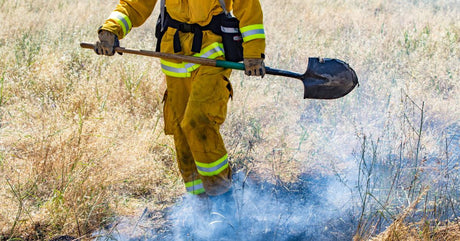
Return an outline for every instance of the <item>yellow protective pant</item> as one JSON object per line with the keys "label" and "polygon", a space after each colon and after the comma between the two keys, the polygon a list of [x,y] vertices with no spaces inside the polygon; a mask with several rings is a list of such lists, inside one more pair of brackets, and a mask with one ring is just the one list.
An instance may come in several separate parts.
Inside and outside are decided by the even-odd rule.
{"label": "yellow protective pant", "polygon": [[214,67],[202,66],[191,73],[191,77],[181,78],[166,76],[167,88],[165,95],[164,111],[165,127],[165,134],[173,134],[175,145],[178,165],[187,190],[190,194],[200,194],[205,193],[212,196],[223,194],[228,191],[231,186],[231,169],[228,162],[227,152],[219,129],[226,117],[228,99],[232,96],[232,89],[229,79],[232,70]]}

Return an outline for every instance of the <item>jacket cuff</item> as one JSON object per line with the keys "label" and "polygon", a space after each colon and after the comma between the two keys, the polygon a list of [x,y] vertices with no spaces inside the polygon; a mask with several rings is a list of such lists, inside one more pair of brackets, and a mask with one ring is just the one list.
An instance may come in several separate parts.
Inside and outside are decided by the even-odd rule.
{"label": "jacket cuff", "polygon": [[256,39],[246,42],[243,43],[243,57],[246,58],[265,58],[265,39]]}
{"label": "jacket cuff", "polygon": [[117,39],[122,39],[124,37],[123,32],[120,28],[115,25],[111,25],[105,24],[104,25],[98,28],[97,33],[100,33],[100,31],[105,30],[113,33],[119,38]]}

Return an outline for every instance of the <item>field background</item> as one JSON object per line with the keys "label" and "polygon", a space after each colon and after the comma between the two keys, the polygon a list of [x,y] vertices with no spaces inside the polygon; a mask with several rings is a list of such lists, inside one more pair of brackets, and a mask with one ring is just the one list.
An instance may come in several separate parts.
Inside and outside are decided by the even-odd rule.
{"label": "field background", "polygon": [[[267,37],[266,64],[272,67],[300,72],[305,72],[308,57],[316,56],[338,58],[348,62],[357,72],[361,85],[347,96],[337,100],[302,100],[303,88],[299,80],[268,76],[262,79],[244,76],[242,72],[234,72],[231,79],[235,94],[229,105],[229,112],[222,130],[235,173],[251,179],[256,183],[269,183],[289,194],[288,185],[301,182],[306,177],[326,177],[335,179],[334,186],[320,186],[331,191],[327,201],[350,214],[351,235],[345,239],[391,238],[396,234],[421,240],[451,237],[459,232],[460,200],[459,148],[460,130],[460,4],[455,0],[393,0],[389,1],[305,0],[261,0]],[[0,54],[0,239],[46,239],[65,234],[89,239],[95,231],[106,227],[118,217],[137,217],[146,206],[155,213],[170,207],[185,191],[177,169],[172,138],[163,134],[162,101],[165,86],[158,59],[128,55],[104,57],[79,47],[79,42],[93,42],[97,39],[96,30],[113,9],[118,1],[20,0],[0,0]],[[157,8],[148,22],[121,41],[121,45],[131,48],[155,49],[154,26],[158,12]]]}

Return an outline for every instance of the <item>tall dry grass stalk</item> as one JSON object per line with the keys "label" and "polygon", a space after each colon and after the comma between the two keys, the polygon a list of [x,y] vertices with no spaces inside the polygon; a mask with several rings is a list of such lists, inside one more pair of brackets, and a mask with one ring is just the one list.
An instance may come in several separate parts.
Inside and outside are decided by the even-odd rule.
{"label": "tall dry grass stalk", "polygon": [[[158,210],[170,204],[185,191],[175,163],[173,141],[162,133],[162,98],[165,87],[157,59],[125,55],[105,58],[78,47],[80,41],[96,41],[96,29],[110,13],[117,2],[55,0],[51,1],[37,0],[10,1],[0,0],[0,16],[3,28],[0,34],[0,198],[0,240],[16,237],[27,239],[49,238],[63,233],[88,238],[91,232],[111,221],[113,215],[131,215],[147,205]],[[363,135],[404,141],[382,143],[384,153],[397,150],[401,144],[410,150],[415,144],[412,132],[406,129],[405,120],[413,121],[417,115],[403,117],[407,105],[401,104],[401,90],[413,99],[414,103],[424,103],[426,133],[421,140],[419,158],[439,153],[440,134],[458,126],[460,113],[459,69],[460,23],[459,7],[455,0],[414,1],[262,0],[267,36],[266,65],[301,72],[305,71],[307,56],[333,57],[345,60],[357,71],[361,86],[347,97],[333,101],[302,100],[302,86],[300,81],[268,76],[263,79],[247,78],[240,71],[233,74],[234,100],[230,103],[228,118],[222,129],[235,170],[245,169],[257,176],[275,182],[295,181],[302,172],[330,174],[333,170],[342,173],[353,167],[352,153]],[[131,32],[121,43],[127,47],[153,49],[155,44],[153,30],[155,16],[144,26]],[[458,149],[452,149],[453,139],[446,134],[447,155],[458,159]],[[449,164],[451,179],[458,178],[458,168]]]}

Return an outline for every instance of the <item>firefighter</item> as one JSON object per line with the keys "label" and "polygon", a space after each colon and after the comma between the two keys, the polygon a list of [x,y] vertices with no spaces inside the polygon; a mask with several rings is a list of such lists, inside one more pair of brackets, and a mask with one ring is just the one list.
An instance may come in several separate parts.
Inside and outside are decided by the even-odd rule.
{"label": "firefighter", "polygon": [[[228,99],[233,95],[230,80],[231,69],[204,66],[167,59],[161,59],[161,68],[166,77],[167,88],[164,99],[164,115],[165,133],[174,137],[178,166],[188,193],[201,196],[227,196],[232,185],[231,169],[229,165],[229,157],[219,130],[226,117]],[[222,36],[211,30],[218,24],[215,20],[224,13],[232,13],[239,21],[239,27],[242,37],[243,54],[246,75],[264,76],[265,72],[264,61],[265,39],[261,6],[258,0],[160,0],[161,12],[159,22],[157,51],[217,59],[224,59],[232,50],[225,52],[222,43]],[[119,46],[119,39],[123,39],[133,28],[142,25],[150,15],[157,1],[153,0],[121,0],[99,30],[95,49],[96,53],[110,56],[115,54],[114,48]]]}

